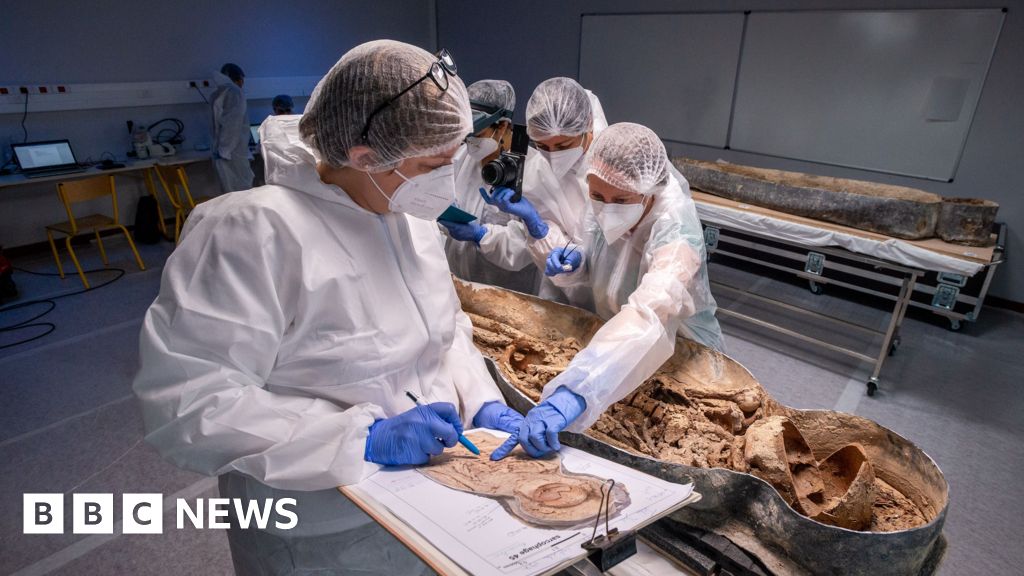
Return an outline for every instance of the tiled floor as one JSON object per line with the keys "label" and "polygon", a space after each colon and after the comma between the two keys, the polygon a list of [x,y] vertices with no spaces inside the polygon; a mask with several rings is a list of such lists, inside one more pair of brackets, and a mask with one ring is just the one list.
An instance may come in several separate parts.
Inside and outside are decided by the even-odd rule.
{"label": "tiled floor", "polygon": [[[57,301],[57,308],[44,319],[58,328],[40,340],[0,351],[0,461],[5,464],[0,480],[0,510],[16,511],[0,516],[0,574],[231,574],[231,565],[224,533],[213,530],[166,530],[162,536],[33,536],[20,533],[23,492],[114,492],[116,503],[123,492],[162,492],[165,496],[210,497],[217,493],[213,481],[165,463],[141,440],[143,425],[129,385],[137,363],[137,335],[143,314],[157,292],[162,263],[171,249],[168,244],[141,247],[149,268],[141,273],[115,239],[108,252],[128,274],[107,287]],[[1024,417],[1024,316],[997,309],[985,309],[980,322],[956,334],[916,310],[904,325],[902,348],[885,364],[880,392],[872,399],[863,394],[868,367],[749,327],[732,320],[723,320],[729,354],[739,360],[782,402],[798,408],[841,408],[875,420],[917,443],[937,461],[950,483],[951,501],[945,532],[950,544],[941,574],[1015,574],[1024,566],[1024,531],[1019,520],[1024,514]],[[885,321],[884,313],[871,305],[808,292],[804,286],[713,265],[711,276],[789,300],[799,301],[876,327]],[[18,273],[16,278],[26,300],[79,290],[75,276],[66,280]],[[762,317],[772,313],[759,303],[721,296],[721,305]],[[43,254],[14,262],[19,267],[52,272],[53,261]],[[0,327],[31,316],[27,309],[0,313]],[[87,267],[99,265],[95,249],[81,249]],[[0,332],[0,346],[31,333]],[[806,333],[834,333],[829,326],[802,325]],[[870,350],[871,343],[851,336],[848,344]]]}

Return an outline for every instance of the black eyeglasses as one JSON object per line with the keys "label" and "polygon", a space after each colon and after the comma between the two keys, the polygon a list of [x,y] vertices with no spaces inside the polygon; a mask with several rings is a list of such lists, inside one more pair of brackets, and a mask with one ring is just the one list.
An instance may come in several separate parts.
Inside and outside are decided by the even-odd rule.
{"label": "black eyeglasses", "polygon": [[361,133],[361,139],[363,143],[368,143],[371,124],[374,117],[415,87],[428,78],[432,80],[442,93],[447,91],[450,84],[449,77],[457,76],[457,67],[451,55],[445,48],[436,54],[437,60],[430,67],[427,73],[397,94],[374,109],[368,117],[365,126]]}

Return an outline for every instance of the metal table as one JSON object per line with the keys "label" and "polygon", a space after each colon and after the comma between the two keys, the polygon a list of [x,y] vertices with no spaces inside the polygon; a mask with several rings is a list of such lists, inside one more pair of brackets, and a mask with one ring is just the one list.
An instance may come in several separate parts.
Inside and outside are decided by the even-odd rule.
{"label": "metal table", "polygon": [[[752,224],[756,220],[764,224],[774,220],[849,235],[854,234],[880,246],[904,241],[744,204],[694,191],[693,197],[704,225],[705,241],[709,255],[717,255],[788,273],[807,280],[812,293],[819,294],[830,284],[888,300],[893,303],[887,328],[882,331],[757,294],[720,282],[710,282],[714,288],[740,294],[746,298],[765,303],[800,316],[821,319],[860,332],[882,337],[877,353],[871,355],[803,334],[760,318],[725,309],[718,309],[721,315],[747,322],[803,342],[870,363],[874,367],[867,381],[867,393],[873,396],[878,387],[883,364],[901,343],[900,326],[910,306],[928,309],[949,319],[951,329],[959,329],[961,320],[976,321],[996,267],[1005,260],[1003,248],[1005,225],[999,225],[995,247],[975,248],[950,245],[937,240],[910,242],[916,250],[935,250],[937,264],[951,257],[969,260],[974,268],[983,271],[972,275],[929,268],[927,257],[913,265],[872,254],[855,252],[842,247],[814,245],[772,233],[771,227]],[[724,210],[757,215],[755,219],[716,217]]]}

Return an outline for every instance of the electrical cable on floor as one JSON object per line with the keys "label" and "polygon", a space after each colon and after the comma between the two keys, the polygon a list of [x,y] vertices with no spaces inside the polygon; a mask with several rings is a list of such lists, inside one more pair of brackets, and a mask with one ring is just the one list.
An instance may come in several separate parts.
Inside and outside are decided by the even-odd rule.
{"label": "electrical cable on floor", "polygon": [[[44,337],[56,330],[56,325],[50,322],[34,322],[53,311],[56,306],[56,300],[85,293],[102,288],[118,280],[126,274],[125,269],[115,268],[98,269],[84,270],[83,273],[88,274],[103,272],[117,272],[116,276],[98,285],[49,298],[34,300],[13,304],[0,309],[0,313],[36,305],[50,305],[47,309],[28,319],[10,325],[0,326],[0,334],[38,327],[46,328],[46,331],[26,339],[8,344],[0,345],[0,350],[22,345]],[[57,273],[45,273],[14,267],[15,270],[29,274],[41,276],[61,276]]]}

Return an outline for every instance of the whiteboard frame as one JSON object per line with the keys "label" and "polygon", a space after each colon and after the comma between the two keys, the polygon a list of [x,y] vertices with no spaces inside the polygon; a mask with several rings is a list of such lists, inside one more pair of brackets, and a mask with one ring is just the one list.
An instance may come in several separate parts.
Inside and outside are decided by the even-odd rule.
{"label": "whiteboard frame", "polygon": [[[762,156],[822,165],[850,168],[868,172],[901,176],[940,182],[953,182],[956,178],[977,113],[978,108],[983,98],[993,62],[1005,25],[1007,7],[996,7],[893,9],[844,9],[840,8],[804,9],[731,10],[689,11],[585,12],[580,14],[577,67],[576,77],[580,79],[583,56],[583,19],[587,16],[637,16],[727,14],[740,14],[744,15],[739,53],[730,106],[726,144],[722,147],[701,143],[667,138],[661,138],[666,142],[703,147],[711,149],[732,150]],[[803,14],[810,13],[904,13],[967,12],[989,11],[1002,13],[992,44],[976,101],[969,112],[966,127],[959,145],[949,178],[944,178],[858,165],[850,163],[824,161],[733,147],[733,135],[740,76],[747,44],[749,18],[752,13],[766,14],[789,13]]]}

